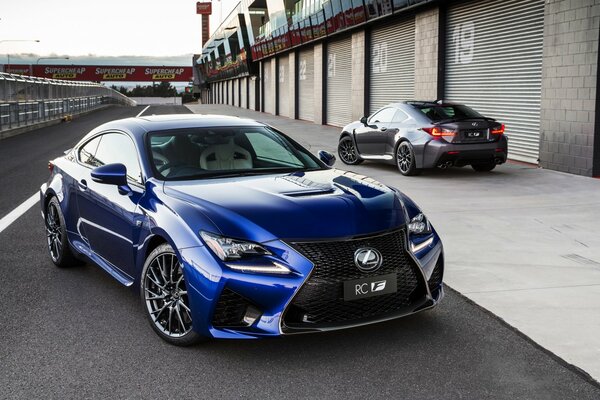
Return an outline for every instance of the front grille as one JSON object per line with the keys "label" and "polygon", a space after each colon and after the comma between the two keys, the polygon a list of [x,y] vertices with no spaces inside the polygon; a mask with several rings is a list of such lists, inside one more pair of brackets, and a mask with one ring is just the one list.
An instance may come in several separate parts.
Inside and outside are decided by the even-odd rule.
{"label": "front grille", "polygon": [[[355,320],[373,318],[401,311],[425,294],[424,281],[414,262],[406,252],[406,240],[404,230],[393,232],[371,237],[340,241],[292,243],[292,246],[309,259],[315,265],[312,274],[293,299],[284,316],[284,324],[288,327],[313,327],[318,328],[319,324],[332,325],[351,322]],[[373,297],[349,301],[344,301],[343,282],[358,279],[389,274],[397,274],[397,292]],[[380,268],[373,272],[366,273],[359,270],[354,263],[354,252],[361,247],[371,247],[377,249],[382,254],[383,262]]]}
{"label": "front grille", "polygon": [[216,327],[237,327],[244,326],[243,318],[249,303],[245,298],[227,287],[222,292],[214,312],[212,324]]}

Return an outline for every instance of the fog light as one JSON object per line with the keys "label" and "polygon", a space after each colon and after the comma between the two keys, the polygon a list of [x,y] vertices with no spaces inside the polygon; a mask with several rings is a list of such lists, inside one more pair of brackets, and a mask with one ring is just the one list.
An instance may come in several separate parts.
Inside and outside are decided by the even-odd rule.
{"label": "fog light", "polygon": [[252,325],[260,318],[262,314],[261,313],[258,309],[251,305],[249,305],[246,310],[243,319],[244,325],[245,323],[248,327]]}

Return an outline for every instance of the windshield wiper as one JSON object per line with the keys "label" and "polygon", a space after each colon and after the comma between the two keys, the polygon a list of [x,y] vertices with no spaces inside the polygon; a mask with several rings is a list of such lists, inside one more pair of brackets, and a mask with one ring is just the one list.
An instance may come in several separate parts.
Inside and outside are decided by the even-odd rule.
{"label": "windshield wiper", "polygon": [[199,174],[189,176],[177,177],[177,179],[183,179],[187,180],[198,179],[211,179],[229,177],[241,177],[261,175],[279,173],[290,173],[294,172],[305,171],[309,169],[302,167],[304,168],[270,168],[266,169],[244,170],[218,171]]}

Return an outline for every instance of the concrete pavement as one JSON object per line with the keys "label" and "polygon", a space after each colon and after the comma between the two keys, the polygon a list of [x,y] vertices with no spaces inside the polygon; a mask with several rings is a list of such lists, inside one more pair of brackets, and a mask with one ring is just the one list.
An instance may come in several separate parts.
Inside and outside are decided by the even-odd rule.
{"label": "concrete pavement", "polygon": [[[445,279],[447,284],[508,323],[554,354],[585,371],[595,379],[600,380],[600,268],[600,180],[514,164],[504,164],[491,173],[475,173],[470,167],[429,171],[418,177],[404,177],[397,172],[395,166],[366,162],[359,166],[346,166],[339,161],[335,166],[371,176],[404,191],[422,207],[442,237],[445,245],[447,267]],[[226,114],[252,118],[275,126],[315,152],[321,149],[335,152],[340,129],[224,105],[188,105],[189,109],[197,113]]]}

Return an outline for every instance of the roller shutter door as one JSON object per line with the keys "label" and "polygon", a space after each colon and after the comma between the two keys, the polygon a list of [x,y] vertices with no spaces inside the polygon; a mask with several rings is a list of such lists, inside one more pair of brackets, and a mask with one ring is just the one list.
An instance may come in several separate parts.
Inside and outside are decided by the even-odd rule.
{"label": "roller shutter door", "polygon": [[327,45],[327,73],[326,77],[327,87],[326,99],[327,109],[326,121],[328,125],[345,126],[352,121],[352,95],[351,91],[352,73],[352,44],[350,36],[349,38],[332,42]]}
{"label": "roller shutter door", "polygon": [[235,79],[233,82],[233,97],[234,101],[233,105],[239,107],[239,79]]}
{"label": "roller shutter door", "polygon": [[272,91],[271,72],[271,60],[267,60],[262,63],[263,70],[262,83],[262,87],[264,99],[263,105],[264,109],[263,111],[269,113],[274,114],[274,100],[273,102],[274,94]]}
{"label": "roller shutter door", "polygon": [[539,141],[544,19],[544,0],[494,0],[485,2],[469,2],[454,5],[448,9],[446,68],[446,98],[469,105],[484,115],[497,119],[506,125],[506,132],[509,139],[509,158],[536,164],[539,156]]}
{"label": "roller shutter door", "polygon": [[240,107],[244,108],[248,108],[247,99],[247,78],[243,78],[241,79],[240,80]]}
{"label": "roller shutter door", "polygon": [[298,69],[297,73],[298,77],[298,91],[299,107],[298,111],[300,120],[314,121],[314,50],[312,47],[309,49],[300,51],[298,55]]}
{"label": "roller shutter door", "polygon": [[227,82],[226,80],[226,104],[230,105],[231,103],[232,105],[232,81],[228,80]]}
{"label": "roller shutter door", "polygon": [[250,79],[248,83],[249,85],[249,100],[248,98],[249,109],[254,110],[256,109],[256,80],[254,79]]}
{"label": "roller shutter door", "polygon": [[285,55],[278,58],[278,69],[277,73],[278,79],[278,114],[282,116],[290,117],[289,112],[290,108],[289,103],[289,91],[290,84],[289,61],[289,56]]}
{"label": "roller shutter door", "polygon": [[224,102],[224,84],[223,82],[219,82],[219,104],[223,104]]}
{"label": "roller shutter door", "polygon": [[371,34],[370,47],[371,51],[369,104],[371,113],[387,104],[407,100],[414,99],[415,51],[415,25],[414,16],[409,19],[397,21],[393,24],[384,27],[373,29]]}

